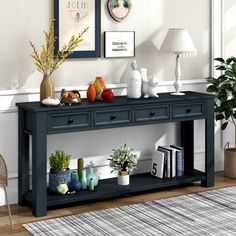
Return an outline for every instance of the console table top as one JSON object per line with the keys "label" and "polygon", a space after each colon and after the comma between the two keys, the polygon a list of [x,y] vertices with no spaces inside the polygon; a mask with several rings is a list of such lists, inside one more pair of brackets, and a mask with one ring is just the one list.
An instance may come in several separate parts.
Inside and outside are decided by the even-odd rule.
{"label": "console table top", "polygon": [[194,92],[190,91],[185,91],[185,95],[182,96],[172,95],[169,93],[159,93],[159,97],[157,98],[145,98],[141,97],[140,99],[130,99],[126,97],[128,96],[115,96],[112,102],[110,103],[102,101],[98,101],[91,103],[88,102],[86,98],[82,99],[82,103],[80,104],[76,104],[61,106],[48,106],[42,105],[39,101],[35,102],[28,102],[16,103],[17,106],[26,110],[28,110],[36,112],[44,112],[60,110],[71,110],[80,108],[83,109],[103,107],[121,106],[125,105],[148,104],[152,103],[175,102],[185,101],[200,99],[211,99],[215,96],[214,95],[205,93]]}

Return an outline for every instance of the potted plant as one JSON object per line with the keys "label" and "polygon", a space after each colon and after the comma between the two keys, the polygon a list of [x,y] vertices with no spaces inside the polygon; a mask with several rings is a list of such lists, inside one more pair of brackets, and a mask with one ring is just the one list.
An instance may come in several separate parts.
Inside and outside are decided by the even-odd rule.
{"label": "potted plant", "polygon": [[65,152],[61,150],[56,150],[55,153],[51,153],[50,157],[49,158],[50,169],[49,178],[49,189],[53,192],[57,192],[57,186],[60,184],[67,184],[70,180],[70,171],[69,167],[71,158],[71,155],[65,154]]}
{"label": "potted plant", "polygon": [[109,156],[112,157],[107,159],[110,161],[110,165],[109,166],[114,169],[111,172],[111,173],[116,170],[117,172],[118,170],[118,184],[121,185],[128,185],[129,183],[129,176],[130,172],[137,168],[137,156],[132,153],[133,149],[130,149],[125,143],[124,146],[121,147],[117,149],[113,149],[113,151],[114,151],[112,155]]}
{"label": "potted plant", "polygon": [[35,46],[30,40],[30,44],[33,50],[32,57],[34,60],[36,68],[39,72],[43,73],[43,79],[40,85],[40,101],[46,98],[54,96],[54,86],[52,82],[50,77],[53,72],[59,68],[59,67],[80,43],[82,40],[82,36],[89,28],[84,29],[78,36],[72,35],[68,43],[65,45],[54,55],[55,51],[54,52],[56,38],[54,36],[54,20],[52,20],[49,32],[44,32],[45,38],[45,45],[42,45],[42,50],[40,53]]}
{"label": "potted plant", "polygon": [[[225,130],[229,123],[233,123],[235,130],[235,135],[236,133],[236,75],[236,57],[231,57],[226,59],[220,58],[215,58],[216,61],[220,62],[220,64],[216,66],[216,70],[219,70],[223,73],[217,78],[209,77],[208,81],[210,84],[207,89],[208,92],[212,92],[216,95],[215,104],[216,120],[222,121],[221,130]],[[235,144],[234,148],[229,148],[229,143],[226,144],[224,152],[225,154],[224,167],[225,175],[229,177],[236,178],[236,135],[235,138]]]}

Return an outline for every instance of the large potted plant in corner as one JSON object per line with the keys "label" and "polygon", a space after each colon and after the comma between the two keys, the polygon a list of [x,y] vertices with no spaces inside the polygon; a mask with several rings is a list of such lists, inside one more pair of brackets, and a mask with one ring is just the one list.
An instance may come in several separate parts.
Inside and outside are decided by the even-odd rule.
{"label": "large potted plant in corner", "polygon": [[42,45],[42,50],[40,53],[35,46],[30,40],[30,44],[33,50],[33,52],[31,55],[34,60],[36,68],[39,72],[43,73],[43,79],[40,85],[40,102],[44,99],[49,97],[54,96],[54,86],[51,77],[52,73],[59,68],[59,67],[65,60],[82,41],[82,36],[88,29],[88,27],[81,32],[78,36],[72,35],[70,39],[66,45],[65,45],[57,52],[54,51],[56,38],[54,36],[54,20],[52,20],[49,32],[44,32],[45,38],[45,45]]}
{"label": "large potted plant in corner", "polygon": [[133,149],[130,149],[125,143],[124,146],[121,147],[117,149],[113,149],[113,151],[114,151],[112,155],[109,156],[112,157],[107,159],[110,161],[110,167],[114,169],[110,172],[117,171],[118,171],[118,184],[121,185],[128,185],[129,183],[129,175],[137,166],[137,156],[132,153]]}
{"label": "large potted plant in corner", "polygon": [[[225,130],[229,123],[233,123],[235,130],[235,136],[236,134],[236,57],[231,57],[226,59],[220,58],[215,58],[216,61],[220,62],[220,64],[216,66],[216,70],[222,71],[221,75],[217,78],[212,77],[207,80],[210,84],[207,89],[208,92],[212,92],[216,95],[215,104],[216,120],[222,121],[221,130]],[[236,135],[235,137],[235,144],[234,148],[229,148],[229,143],[225,144],[224,155],[225,153],[224,168],[225,175],[232,178],[236,178]]]}
{"label": "large potted plant in corner", "polygon": [[69,167],[71,158],[71,155],[66,154],[64,151],[60,150],[56,150],[55,153],[52,153],[49,158],[50,169],[49,178],[49,189],[53,192],[57,192],[57,186],[60,184],[67,184],[70,180],[70,171]]}

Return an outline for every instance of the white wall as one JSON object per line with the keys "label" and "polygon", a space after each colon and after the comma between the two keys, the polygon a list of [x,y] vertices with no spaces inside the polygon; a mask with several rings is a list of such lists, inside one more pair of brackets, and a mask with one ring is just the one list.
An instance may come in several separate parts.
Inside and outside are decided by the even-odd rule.
{"label": "white wall", "polygon": [[[106,10],[106,0],[101,0],[102,4],[101,11],[102,32],[110,30],[134,30],[136,34],[136,56],[139,66],[148,67],[149,75],[157,73],[160,80],[159,92],[172,91],[172,82],[174,78],[174,69],[175,57],[160,54],[159,48],[169,27],[184,27],[188,29],[198,50],[198,56],[194,58],[182,58],[182,78],[185,82],[183,88],[185,90],[205,91],[205,79],[210,73],[210,0],[148,0],[132,0],[132,12],[125,21],[120,23],[113,21]],[[39,100],[38,90],[42,75],[35,71],[30,55],[31,52],[28,41],[31,40],[40,45],[42,41],[42,32],[49,27],[51,12],[51,3],[47,0],[19,0],[15,1],[3,0],[0,3],[0,12],[3,23],[0,28],[0,40],[1,48],[0,67],[1,71],[0,84],[0,151],[8,162],[10,182],[9,191],[11,202],[17,202],[17,141],[17,112],[14,102]],[[170,123],[161,125],[101,130],[78,133],[55,135],[48,136],[48,154],[59,148],[63,149],[74,156],[71,167],[76,167],[76,160],[79,154],[85,157],[87,162],[92,159],[99,166],[98,171],[102,179],[109,177],[109,171],[106,167],[106,157],[111,153],[111,149],[119,146],[126,142],[138,152],[143,160],[142,164],[146,169],[149,164],[151,151],[155,143],[162,144],[169,144],[177,141],[179,136],[178,125]],[[55,85],[58,91],[61,87],[79,88],[84,95],[86,85],[98,75],[102,75],[110,86],[114,87],[117,95],[126,93],[125,85],[131,59],[102,59],[83,59],[66,61],[62,66],[53,76]],[[203,158],[204,154],[204,141],[202,137],[204,133],[204,123],[200,121],[195,123],[197,127],[196,138],[196,166],[200,169],[204,168]],[[221,168],[220,159],[217,169]],[[0,192],[0,203],[2,198]]]}

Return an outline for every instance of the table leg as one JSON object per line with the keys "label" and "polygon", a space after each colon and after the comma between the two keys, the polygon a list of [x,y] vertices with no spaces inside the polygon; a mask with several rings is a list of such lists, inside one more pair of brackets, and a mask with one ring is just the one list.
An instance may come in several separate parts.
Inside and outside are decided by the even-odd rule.
{"label": "table leg", "polygon": [[206,181],[202,181],[202,186],[204,186],[209,187],[214,186],[214,123],[214,100],[208,100],[206,106],[207,116],[205,120],[205,167],[206,177]]}
{"label": "table leg", "polygon": [[192,120],[188,121],[185,121],[181,122],[181,146],[184,147],[184,169],[185,173],[193,171],[194,167],[194,121]]}
{"label": "table leg", "polygon": [[32,212],[34,216],[43,216],[47,215],[47,181],[46,177],[47,173],[47,137],[45,128],[45,123],[47,123],[46,115],[42,113],[34,114],[34,121],[32,137]]}
{"label": "table leg", "polygon": [[24,118],[23,120],[24,115],[22,114],[26,111],[19,109],[18,118],[18,124],[19,128],[18,135],[18,202],[20,205],[24,205],[24,198],[25,192],[29,190],[29,134],[24,133]]}

